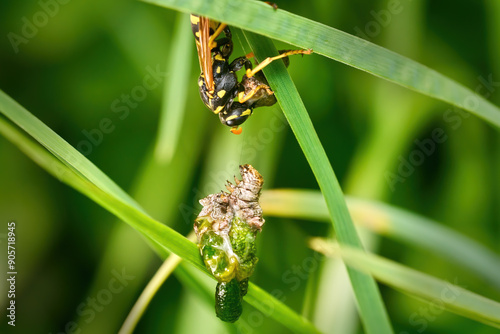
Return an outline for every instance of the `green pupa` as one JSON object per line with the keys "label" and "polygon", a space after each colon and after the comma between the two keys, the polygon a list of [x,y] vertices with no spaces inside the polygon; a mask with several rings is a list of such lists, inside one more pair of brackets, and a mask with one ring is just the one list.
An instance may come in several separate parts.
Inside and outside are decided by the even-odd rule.
{"label": "green pupa", "polygon": [[258,202],[263,183],[263,177],[250,165],[240,165],[241,180],[235,179],[234,185],[228,181],[226,187],[228,191],[210,195],[199,201],[204,207],[195,221],[194,229],[198,238],[198,244],[202,257],[207,268],[218,281],[216,289],[216,314],[222,321],[233,322],[239,318],[242,312],[242,300],[247,291],[248,279],[252,274],[258,259],[256,255],[256,236],[263,226],[262,210]]}

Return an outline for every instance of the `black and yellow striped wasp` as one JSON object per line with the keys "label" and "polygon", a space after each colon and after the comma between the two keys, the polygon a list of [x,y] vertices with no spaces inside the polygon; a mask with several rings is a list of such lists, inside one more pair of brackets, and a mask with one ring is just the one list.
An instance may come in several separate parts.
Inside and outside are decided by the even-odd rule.
{"label": "black and yellow striped wasp", "polygon": [[[191,14],[190,18],[193,33],[195,37],[201,71],[198,81],[200,96],[205,105],[213,112],[218,115],[221,123],[231,127],[231,133],[240,134],[242,130],[239,126],[246,121],[256,107],[270,106],[276,103],[276,98],[261,70],[271,62],[295,54],[310,54],[313,50],[301,50],[281,51],[279,56],[267,58],[254,68],[249,60],[251,56],[239,57],[229,63],[229,59],[233,51],[233,44],[231,31],[227,24],[214,21],[202,16]],[[239,83],[236,73],[243,68],[247,71]],[[225,37],[220,37],[223,32]]]}

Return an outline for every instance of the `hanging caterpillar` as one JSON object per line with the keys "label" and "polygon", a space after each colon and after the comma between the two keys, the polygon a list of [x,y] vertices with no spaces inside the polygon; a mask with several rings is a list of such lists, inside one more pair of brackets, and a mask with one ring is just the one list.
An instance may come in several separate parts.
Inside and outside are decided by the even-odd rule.
{"label": "hanging caterpillar", "polygon": [[248,278],[252,275],[257,261],[255,240],[257,233],[261,231],[264,220],[262,216],[262,210],[258,202],[263,183],[263,177],[250,165],[240,165],[241,180],[235,179],[234,185],[228,181],[226,187],[228,191],[210,195],[200,200],[203,208],[195,221],[194,228],[196,234],[201,255],[207,268],[218,281],[216,289],[216,314],[222,321],[233,322],[239,318],[242,312],[242,300],[247,291],[248,285]]}

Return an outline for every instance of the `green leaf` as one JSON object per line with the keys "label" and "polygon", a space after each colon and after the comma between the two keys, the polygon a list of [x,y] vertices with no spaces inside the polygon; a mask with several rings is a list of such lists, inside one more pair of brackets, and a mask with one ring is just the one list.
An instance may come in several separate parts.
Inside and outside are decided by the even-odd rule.
{"label": "green leaf", "polygon": [[[160,223],[149,216],[120,188],[101,171],[75,149],[39,120],[6,94],[0,90],[0,112],[24,130],[46,148],[48,152],[8,122],[0,118],[0,132],[20,148],[31,158],[43,168],[53,175],[81,192],[128,224],[149,239],[193,265],[204,273],[210,276],[203,263],[196,245],[174,230]],[[299,333],[317,333],[315,327],[309,322],[272,296],[250,283],[247,301],[259,310],[280,322],[294,332]],[[265,299],[266,304],[262,303]]]}
{"label": "green leaf", "polygon": [[[500,258],[493,252],[471,239],[437,222],[402,209],[379,202],[348,197],[347,202],[351,214],[358,225],[369,229],[377,233],[430,250],[439,255],[445,257],[487,279],[498,288],[500,288],[500,278],[498,274],[498,268],[500,268]],[[262,194],[261,203],[265,215],[295,218],[318,221],[329,222],[329,213],[320,192],[303,190],[284,189],[266,191]]]}
{"label": "green leaf", "polygon": [[[283,62],[275,62],[264,68],[264,73],[275,93],[277,99],[316,178],[325,199],[336,235],[340,243],[362,249],[362,246],[351,219],[340,186],[321,143],[300,97],[285,67]],[[371,277],[352,268],[347,268],[357,302],[361,319],[367,333],[392,333],[392,329],[375,280]],[[244,35],[256,58],[261,61],[267,57],[277,55],[278,53],[272,42],[268,39],[245,31]]]}
{"label": "green leaf", "polygon": [[174,38],[171,45],[172,50],[169,55],[169,60],[167,70],[168,75],[164,90],[158,135],[155,151],[155,156],[158,161],[169,161],[172,157],[176,149],[180,135],[181,126],[185,115],[185,107],[189,81],[189,73],[191,68],[192,36],[190,25],[187,23],[189,19],[187,15],[178,13],[176,25],[174,32]]}
{"label": "green leaf", "polygon": [[[68,143],[61,138],[53,131],[6,94],[0,90],[0,111],[14,123],[28,133],[48,150],[57,158],[69,167],[74,172],[78,174],[105,191],[113,194],[117,198],[138,210],[143,211],[136,202],[101,171]],[[66,169],[61,169],[55,177],[62,178]]]}
{"label": "green leaf", "polygon": [[451,79],[429,68],[403,56],[352,35],[280,9],[275,11],[267,4],[257,1],[229,0],[206,1],[192,0],[141,0],[149,3],[186,12],[193,12],[228,24],[232,26],[253,32],[303,48],[312,48],[316,54],[322,55],[359,69],[392,82],[467,110],[500,128],[500,109],[476,93]]}
{"label": "green leaf", "polygon": [[500,329],[500,303],[484,297],[467,290],[459,286],[456,277],[453,283],[442,280],[389,260],[372,254],[368,254],[349,247],[345,247],[337,248],[321,239],[316,238],[311,241],[313,248],[323,252],[339,252],[345,262],[373,275],[377,280],[402,291],[430,302],[438,307],[443,307],[448,310],[455,313]]}

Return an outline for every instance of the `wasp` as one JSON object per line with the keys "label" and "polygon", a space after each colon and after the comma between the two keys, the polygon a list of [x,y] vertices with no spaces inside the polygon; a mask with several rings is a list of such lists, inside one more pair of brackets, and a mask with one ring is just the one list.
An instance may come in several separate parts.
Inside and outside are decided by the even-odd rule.
{"label": "wasp", "polygon": [[[229,126],[233,134],[240,134],[242,130],[240,126],[253,113],[253,109],[262,106],[270,106],[276,103],[276,98],[261,70],[273,61],[282,58],[288,63],[287,56],[295,54],[310,54],[313,50],[299,50],[281,51],[279,56],[267,58],[254,68],[249,60],[253,55],[235,58],[231,63],[229,59],[233,51],[232,35],[229,27],[225,24],[204,17],[191,14],[190,19],[193,33],[195,37],[201,72],[198,82],[200,96],[205,105],[213,112],[218,115],[222,124]],[[245,67],[245,74],[239,83],[236,73]],[[223,32],[225,37],[220,37]]]}
{"label": "wasp", "polygon": [[[238,102],[232,102],[230,108],[226,108],[219,116],[221,123],[232,127],[231,132],[238,135],[242,132],[240,125],[247,120],[252,113],[254,108],[274,105],[277,101],[264,75],[261,70],[270,63],[275,60],[283,58],[286,68],[289,64],[288,56],[296,54],[310,54],[312,50],[308,50],[289,50],[281,51],[279,56],[267,58],[255,68],[253,70],[251,64],[248,60],[245,62],[246,72],[238,86]],[[248,59],[254,56],[251,54],[246,56]]]}
{"label": "wasp", "polygon": [[[196,38],[196,42],[201,71],[198,81],[200,97],[204,103],[214,114],[227,115],[227,109],[231,108],[233,101],[237,94],[239,84],[236,72],[245,67],[252,66],[246,58],[240,57],[230,63],[228,58],[232,55],[233,48],[232,35],[229,27],[225,24],[192,14],[191,19],[192,30]],[[216,39],[223,31],[225,37]]]}

